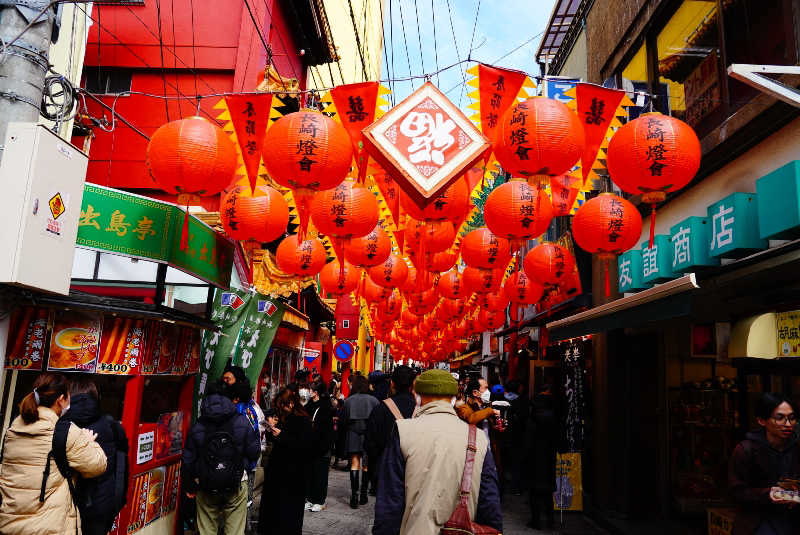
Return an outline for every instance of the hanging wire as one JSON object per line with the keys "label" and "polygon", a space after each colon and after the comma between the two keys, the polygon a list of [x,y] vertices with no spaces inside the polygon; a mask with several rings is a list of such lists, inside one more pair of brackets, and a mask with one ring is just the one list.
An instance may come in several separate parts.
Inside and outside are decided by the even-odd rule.
{"label": "hanging wire", "polygon": [[402,0],[399,0],[398,4],[400,11],[401,26],[402,28],[404,45],[407,59],[407,63],[409,74],[409,80],[411,80],[412,91],[414,90],[414,86],[413,79],[411,76],[411,68],[409,51],[407,41],[407,34],[405,28],[404,20],[403,7]]}
{"label": "hanging wire", "polygon": [[[438,54],[438,46],[436,30],[435,10],[434,5],[434,0],[431,0],[431,9],[432,21],[434,44],[435,62],[435,66],[437,70],[439,69]],[[437,73],[437,85],[440,83],[440,79]]]}
{"label": "hanging wire", "polygon": [[[272,63],[272,55],[271,48],[266,41],[262,32],[259,27],[248,0],[243,0],[245,6],[249,14],[250,18],[266,52],[268,61],[271,66]],[[282,86],[286,91],[287,87],[281,75],[276,68],[276,73],[277,73]]]}
{"label": "hanging wire", "polygon": [[[282,34],[279,27],[274,25],[270,22],[270,26],[275,28],[277,34],[282,48],[284,52],[284,56],[287,57],[287,60],[291,68],[295,79],[299,81],[300,77],[295,69],[294,62],[290,59],[290,55],[286,46],[284,42]],[[271,21],[274,20],[272,13],[267,0],[264,0],[264,5],[266,9]],[[272,63],[272,51],[269,47],[270,59],[270,63]],[[286,89],[285,83],[284,85],[284,89]],[[277,73],[277,68],[275,70]]]}
{"label": "hanging wire", "polygon": [[[481,0],[478,0],[473,26],[472,35],[471,37],[469,50],[467,55],[467,59],[470,59],[473,51],[473,46],[475,33],[477,25],[477,22],[480,10]],[[460,91],[458,107],[460,108],[464,91],[463,92],[463,85],[461,93]]]}
{"label": "hanging wire", "polygon": [[[157,17],[158,25],[158,35],[160,55],[161,64],[162,82],[164,96],[167,97],[166,80],[166,75],[164,55],[164,50],[162,29],[161,12],[160,0],[156,0]],[[168,102],[165,98],[165,107],[166,118],[169,123],[170,120],[169,109]],[[99,41],[99,31],[98,33],[98,43]]]}
{"label": "hanging wire", "polygon": [[[195,30],[196,32],[194,7],[193,2],[195,0],[190,0],[191,17],[191,21],[192,29],[191,27],[192,39],[192,47],[193,69],[195,90],[195,94],[199,93],[198,84],[197,62],[196,53]],[[198,112],[200,103],[198,99]],[[198,115],[200,113],[195,113]],[[250,49],[253,47],[249,47]]]}
{"label": "hanging wire", "polygon": [[[384,52],[383,54],[386,66],[386,72],[389,78],[391,79],[393,75],[389,65],[389,52],[393,53],[390,43],[389,51],[388,53],[386,50],[386,21],[384,17],[383,4],[383,0],[378,0],[378,2],[380,13],[380,17],[382,28],[383,48]],[[392,82],[389,83],[389,88],[392,92],[390,96],[391,105],[394,105],[394,94]],[[391,25],[391,19],[389,23]]]}
{"label": "hanging wire", "polygon": [[[392,66],[390,76],[391,78],[396,73],[394,61],[393,29],[392,0],[389,0],[389,21],[390,39],[391,61]],[[396,94],[396,84],[389,84],[392,91],[391,97],[391,101],[393,106],[395,105]]]}
{"label": "hanging wire", "polygon": [[[456,54],[458,60],[461,61],[460,55],[457,37],[455,32],[454,27],[452,16],[452,11],[450,5],[450,0],[446,0],[447,4],[448,11],[448,15],[450,23]],[[464,70],[460,70],[463,83],[465,84],[467,83],[466,76]]]}
{"label": "hanging wire", "polygon": [[425,72],[425,67],[422,48],[421,35],[421,28],[419,20],[419,16],[418,3],[416,0],[414,3],[415,14],[417,27],[418,40],[422,71]]}

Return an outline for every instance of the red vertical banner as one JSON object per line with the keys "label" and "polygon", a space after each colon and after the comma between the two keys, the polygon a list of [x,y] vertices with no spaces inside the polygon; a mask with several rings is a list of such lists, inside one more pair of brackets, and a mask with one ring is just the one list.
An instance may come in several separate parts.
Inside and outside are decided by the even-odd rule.
{"label": "red vertical banner", "polygon": [[569,174],[550,177],[551,195],[551,201],[553,209],[553,216],[566,216],[570,214],[582,186],[580,178]]}
{"label": "red vertical banner", "polygon": [[105,316],[103,320],[103,329],[100,347],[100,355],[96,370],[98,374],[129,375],[138,373],[145,346],[144,331],[145,320],[139,319]]}
{"label": "red vertical banner", "polygon": [[227,95],[225,100],[238,141],[252,191],[255,190],[260,162],[263,142],[269,123],[269,118],[272,106],[273,94]]}
{"label": "red vertical banner", "polygon": [[607,132],[612,123],[617,109],[625,94],[622,90],[611,89],[587,83],[578,83],[576,90],[576,103],[578,116],[584,126],[585,138],[585,148],[581,160],[582,173],[584,184],[588,177]]}
{"label": "red vertical banner", "polygon": [[478,81],[481,131],[494,144],[495,131],[503,115],[514,103],[517,96],[522,88],[528,75],[520,71],[505,69],[479,64],[478,69]]}
{"label": "red vertical banner", "polygon": [[380,86],[379,82],[372,81],[338,86],[329,91],[340,120],[350,136],[356,156],[360,180],[366,175],[368,157],[363,146],[362,130],[374,122],[377,107]]}
{"label": "red vertical banner", "polygon": [[5,369],[19,369],[42,370],[47,343],[49,309],[26,306],[17,308],[11,314],[6,352]]}

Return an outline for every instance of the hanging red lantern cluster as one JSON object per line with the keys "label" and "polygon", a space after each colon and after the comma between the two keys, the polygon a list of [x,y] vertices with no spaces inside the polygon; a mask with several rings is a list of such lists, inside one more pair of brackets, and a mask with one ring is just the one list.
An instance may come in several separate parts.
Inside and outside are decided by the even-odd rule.
{"label": "hanging red lantern cluster", "polygon": [[391,253],[392,244],[390,239],[379,223],[373,230],[367,235],[360,237],[351,239],[345,246],[345,258],[353,264],[360,267],[371,267],[383,263]]}
{"label": "hanging red lantern cluster", "polygon": [[288,205],[283,197],[277,190],[268,186],[258,186],[255,192],[251,192],[249,182],[243,181],[221,196],[220,202],[220,219],[226,234],[231,238],[237,240],[256,240],[260,242],[271,242],[283,235],[286,230],[289,219],[289,210]]}
{"label": "hanging red lantern cluster", "polygon": [[497,236],[509,239],[517,243],[537,237],[544,233],[549,226],[552,219],[552,205],[547,195],[541,189],[532,187],[523,181],[513,180],[499,186],[491,192],[487,198],[484,208],[484,219],[488,228]]}
{"label": "hanging red lantern cluster", "polygon": [[554,243],[544,243],[535,247],[525,256],[523,265],[526,275],[543,285],[556,286],[562,285],[572,277],[575,265],[575,261],[572,255],[566,248]]}
{"label": "hanging red lantern cluster", "polygon": [[355,290],[358,285],[360,277],[360,271],[351,264],[345,261],[341,266],[339,260],[334,260],[323,267],[320,273],[320,282],[324,290],[328,293],[334,295],[345,295],[350,293]]}

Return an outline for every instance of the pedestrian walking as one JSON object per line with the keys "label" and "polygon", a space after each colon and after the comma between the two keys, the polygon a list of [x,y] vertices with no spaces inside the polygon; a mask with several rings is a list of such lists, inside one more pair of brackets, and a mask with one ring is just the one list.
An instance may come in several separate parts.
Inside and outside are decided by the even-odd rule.
{"label": "pedestrian walking", "polygon": [[300,535],[302,531],[307,476],[306,472],[310,467],[308,461],[311,450],[311,422],[296,392],[287,387],[281,390],[273,402],[277,418],[277,425],[269,427],[267,436],[273,446],[266,472],[259,517],[259,532],[265,535]]}
{"label": "pedestrian walking", "polygon": [[800,510],[796,507],[797,503],[782,497],[780,483],[785,477],[797,478],[800,473],[800,445],[798,441],[797,418],[794,406],[787,396],[777,393],[764,393],[758,403],[755,411],[759,428],[748,433],[743,441],[737,445],[729,462],[729,492],[737,508],[733,531],[734,535],[754,534],[759,535],[795,535],[800,533]]}
{"label": "pedestrian walking", "polygon": [[379,370],[376,370],[368,374],[368,379],[372,388],[372,394],[380,401],[382,401],[389,397],[390,385],[386,374]]}
{"label": "pedestrian walking", "polygon": [[345,401],[343,418],[346,423],[346,429],[345,450],[350,460],[350,469],[351,491],[350,507],[355,509],[360,505],[368,504],[368,492],[369,482],[367,468],[368,460],[365,455],[365,442],[367,427],[367,421],[372,411],[379,402],[376,398],[369,393],[369,383],[363,375],[354,375],[350,395]]}
{"label": "pedestrian walking", "polygon": [[311,465],[309,481],[307,487],[306,501],[305,508],[312,512],[318,512],[325,509],[328,489],[328,476],[334,439],[333,422],[333,409],[325,384],[322,380],[318,380],[311,384],[311,399],[305,408],[311,418],[312,429],[311,448]]}
{"label": "pedestrian walking", "polygon": [[530,462],[529,484],[530,490],[529,503],[531,515],[531,520],[528,525],[535,529],[541,529],[541,513],[545,516],[547,529],[552,529],[554,522],[553,493],[556,488],[555,466],[557,453],[558,419],[556,415],[556,405],[549,384],[544,384],[534,398],[532,410],[532,445],[529,456]]}
{"label": "pedestrian walking", "polygon": [[470,425],[475,425],[485,433],[488,438],[490,424],[489,419],[500,413],[489,406],[491,394],[488,388],[488,384],[484,378],[478,378],[467,381],[466,392],[467,398],[464,404],[457,407],[456,410],[459,417]]}
{"label": "pedestrian walking", "polygon": [[[99,476],[91,478],[77,477],[74,499],[80,513],[82,530],[83,535],[105,535],[110,532],[114,521],[126,502],[128,483],[128,440],[125,432],[120,423],[100,410],[100,398],[96,385],[86,376],[80,375],[70,383],[70,408],[62,415],[61,420],[72,422],[80,428],[90,430],[96,434],[96,441],[101,447],[107,459],[105,472]],[[61,458],[61,463],[66,463],[65,450],[56,444],[65,445],[66,440],[55,437],[53,453],[55,459]]]}
{"label": "pedestrian walking", "polygon": [[[41,373],[34,382],[33,391],[25,396],[19,406],[20,415],[15,418],[5,435],[0,453],[0,533],[7,535],[69,535],[81,533],[81,520],[72,498],[71,470],[85,478],[99,477],[106,471],[106,457],[92,430],[80,428],[67,420],[59,423],[59,418],[70,406],[69,383],[63,374]],[[68,466],[57,466],[52,456],[54,433],[62,427],[66,428],[65,449]]]}
{"label": "pedestrian walking", "polygon": [[412,387],[415,376],[414,371],[407,365],[398,365],[391,374],[390,391],[392,395],[374,408],[367,423],[366,444],[369,460],[370,487],[369,494],[375,496],[377,492],[378,468],[380,465],[380,460],[394,426],[395,420],[411,418],[416,407],[416,399],[412,391]]}
{"label": "pedestrian walking", "polygon": [[226,395],[226,385],[220,381],[210,385],[201,405],[200,416],[189,432],[184,447],[182,461],[182,487],[188,498],[196,498],[198,531],[200,535],[218,535],[221,526],[225,535],[241,535],[246,528],[248,488],[246,469],[257,461],[261,450],[259,436],[245,415],[239,414],[235,405]]}
{"label": "pedestrian walking", "polygon": [[[458,417],[451,403],[458,390],[456,380],[444,370],[427,370],[417,378],[414,388],[421,398],[422,405],[413,418],[396,421],[392,433],[382,457],[379,472],[373,535],[438,535],[449,519],[454,522],[456,528],[468,533],[466,515],[477,523],[502,532],[502,518],[497,474],[486,436]],[[462,519],[456,522],[456,515]]]}

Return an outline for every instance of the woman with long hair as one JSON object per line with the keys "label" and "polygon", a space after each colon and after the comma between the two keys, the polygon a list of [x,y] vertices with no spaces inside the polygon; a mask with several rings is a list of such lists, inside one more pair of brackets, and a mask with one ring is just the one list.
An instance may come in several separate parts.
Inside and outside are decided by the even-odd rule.
{"label": "woman with long hair", "polygon": [[308,460],[311,449],[311,422],[301,403],[298,394],[287,388],[283,388],[274,399],[273,406],[278,424],[268,426],[267,437],[273,445],[266,471],[259,517],[259,530],[261,534],[301,535],[304,512],[306,473],[310,468]]}
{"label": "woman with long hair", "polygon": [[9,428],[3,441],[0,470],[0,533],[7,535],[69,535],[81,532],[79,515],[71,494],[72,482],[67,481],[61,471],[64,462],[68,463],[68,468],[86,478],[98,477],[106,470],[106,457],[101,447],[95,440],[96,434],[65,421],[66,435],[63,451],[54,451],[53,438],[59,418],[70,406],[69,383],[62,374],[41,373],[35,381],[33,391],[25,396],[19,406],[20,413]]}
{"label": "woman with long hair", "polygon": [[[343,418],[346,424],[345,450],[350,459],[351,500],[350,507],[356,509],[359,504],[364,505],[368,503],[368,493],[369,481],[365,459],[365,440],[367,429],[367,421],[372,411],[379,402],[370,392],[368,379],[361,375],[357,375],[353,377],[350,396],[345,400]],[[359,498],[359,478],[361,479],[360,492],[360,501]]]}
{"label": "woman with long hair", "polygon": [[311,467],[307,489],[306,511],[319,512],[326,508],[326,503],[331,453],[334,439],[333,422],[333,411],[331,399],[328,395],[324,381],[318,379],[311,384],[311,399],[305,407],[310,416],[312,424],[312,440]]}

